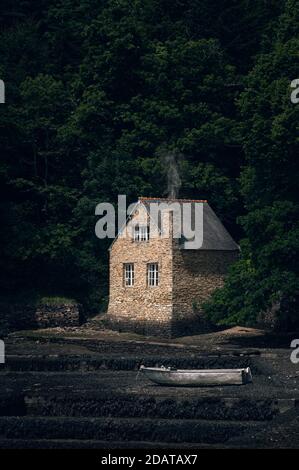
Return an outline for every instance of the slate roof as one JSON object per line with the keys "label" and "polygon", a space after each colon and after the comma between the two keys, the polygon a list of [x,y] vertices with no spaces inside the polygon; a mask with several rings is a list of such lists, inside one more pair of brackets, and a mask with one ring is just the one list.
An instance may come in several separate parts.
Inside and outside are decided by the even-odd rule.
{"label": "slate roof", "polygon": [[[140,196],[139,201],[147,208],[148,212],[150,208],[150,203],[161,203],[166,202],[170,203],[174,202],[182,204],[187,202],[191,203],[191,228],[194,229],[194,223],[195,203],[203,203],[203,243],[200,250],[218,250],[233,251],[240,250],[239,246],[233,239],[220,220],[210,206],[206,200],[182,199],[145,198]],[[184,243],[182,243],[180,247],[184,248]]]}

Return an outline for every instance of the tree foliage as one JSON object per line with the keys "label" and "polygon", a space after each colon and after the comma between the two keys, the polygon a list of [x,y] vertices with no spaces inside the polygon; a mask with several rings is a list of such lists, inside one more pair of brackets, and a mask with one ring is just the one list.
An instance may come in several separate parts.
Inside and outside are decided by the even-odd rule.
{"label": "tree foliage", "polygon": [[217,292],[206,308],[209,315],[221,322],[233,324],[240,322],[253,324],[259,314],[276,308],[279,322],[286,328],[298,324],[298,273],[299,224],[298,189],[299,166],[297,157],[299,150],[298,128],[299,108],[290,101],[290,84],[298,69],[298,50],[299,44],[298,25],[299,5],[297,1],[287,1],[285,9],[271,35],[271,44],[267,44],[259,56],[256,64],[246,77],[246,90],[239,96],[238,103],[242,119],[242,141],[245,158],[245,163],[241,170],[240,179],[240,189],[246,213],[238,219],[244,230],[247,247],[239,264],[235,266],[223,291]]}
{"label": "tree foliage", "polygon": [[0,37],[0,74],[6,85],[7,103],[1,107],[0,120],[1,160],[0,171],[2,199],[0,208],[2,221],[0,275],[4,292],[15,292],[33,287],[44,294],[75,296],[95,312],[105,304],[108,285],[107,241],[98,241],[94,234],[96,204],[102,201],[116,202],[117,194],[126,194],[130,203],[140,195],[164,196],[167,188],[165,165],[160,157],[162,148],[172,149],[182,156],[178,162],[182,183],[180,197],[207,198],[234,237],[244,245],[242,259],[233,269],[224,289],[216,293],[205,311],[217,322],[252,323],[259,313],[277,301],[289,311],[296,305],[298,219],[297,198],[298,108],[290,102],[290,81],[296,77],[298,68],[298,0],[279,1],[137,0],[43,0],[37,3],[5,0],[2,9]]}

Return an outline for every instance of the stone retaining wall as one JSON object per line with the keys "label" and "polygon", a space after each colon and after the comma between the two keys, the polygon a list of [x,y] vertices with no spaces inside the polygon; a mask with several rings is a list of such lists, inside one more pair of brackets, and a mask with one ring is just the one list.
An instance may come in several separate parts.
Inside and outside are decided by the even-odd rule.
{"label": "stone retaining wall", "polygon": [[36,322],[38,327],[42,328],[51,327],[72,327],[79,326],[82,320],[82,313],[83,315],[82,306],[79,304],[70,305],[64,304],[54,306],[47,304],[42,304],[36,308],[35,317]]}
{"label": "stone retaining wall", "polygon": [[33,305],[0,303],[0,333],[2,336],[11,331],[26,329],[53,327],[78,326],[83,322],[83,309],[81,304],[61,304],[57,305],[41,304],[37,306]]}
{"label": "stone retaining wall", "polygon": [[120,332],[132,332],[146,336],[157,336],[162,337],[169,338],[173,336],[172,332],[171,323],[169,320],[162,322],[163,321],[158,321],[154,318],[152,321],[148,319],[130,319],[129,316],[125,318],[120,315],[118,316],[109,315],[105,315],[103,319],[103,325],[107,328],[119,331]]}

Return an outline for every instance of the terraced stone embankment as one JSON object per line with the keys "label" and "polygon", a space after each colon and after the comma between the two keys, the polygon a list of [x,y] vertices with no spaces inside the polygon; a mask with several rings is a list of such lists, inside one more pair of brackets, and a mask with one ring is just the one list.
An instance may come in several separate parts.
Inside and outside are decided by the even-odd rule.
{"label": "terraced stone embankment", "polygon": [[[0,371],[0,448],[145,448],[171,448],[238,447],[241,442],[243,447],[251,447],[260,433],[266,433],[282,416],[298,411],[299,395],[298,379],[290,374],[290,368],[281,374],[276,365],[282,361],[289,368],[286,354],[282,351],[275,352],[252,350],[220,350],[211,354],[198,348],[148,344],[144,343],[110,344],[111,350],[109,355],[109,341],[104,344],[90,340],[87,344],[82,341],[43,340],[39,342],[34,338],[21,347],[18,341],[9,345],[7,361]],[[194,388],[184,387],[160,387],[148,382],[137,370],[141,363],[148,365],[164,364],[184,368],[211,368],[252,367],[254,382],[245,386],[231,386]]]}

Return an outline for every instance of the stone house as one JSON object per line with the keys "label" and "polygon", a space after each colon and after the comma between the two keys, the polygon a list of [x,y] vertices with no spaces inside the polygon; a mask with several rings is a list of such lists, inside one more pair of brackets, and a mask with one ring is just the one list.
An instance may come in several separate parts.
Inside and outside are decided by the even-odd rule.
{"label": "stone house", "polygon": [[206,201],[177,199],[171,201],[179,204],[190,203],[191,208],[195,207],[195,203],[201,203],[203,235],[201,248],[195,249],[186,249],[184,238],[173,238],[174,220],[172,211],[161,211],[158,224],[151,224],[150,205],[156,203],[169,202],[169,199],[139,198],[127,220],[126,224],[115,239],[110,248],[110,287],[108,311],[106,317],[106,324],[121,331],[133,331],[148,335],[173,336],[192,333],[202,329],[202,317],[201,304],[206,301],[215,289],[222,286],[228,268],[238,257],[240,249]]}

